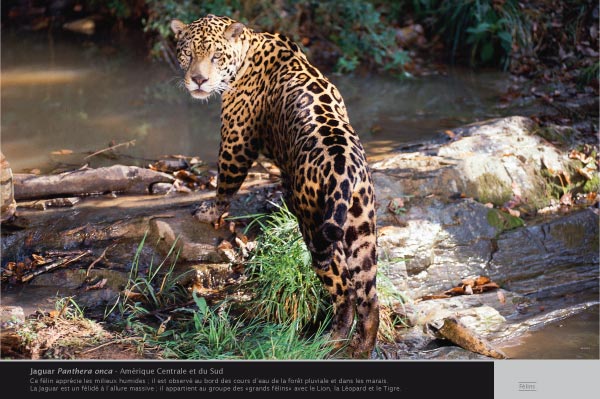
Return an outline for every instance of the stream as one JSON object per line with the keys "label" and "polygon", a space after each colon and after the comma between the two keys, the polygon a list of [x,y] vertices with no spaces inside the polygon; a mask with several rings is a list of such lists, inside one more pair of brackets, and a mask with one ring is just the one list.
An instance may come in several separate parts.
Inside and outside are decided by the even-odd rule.
{"label": "stream", "polygon": [[[192,99],[180,85],[181,75],[163,63],[154,62],[130,49],[118,50],[110,45],[77,40],[73,37],[51,40],[45,35],[15,35],[9,32],[2,35],[2,149],[15,173],[36,168],[47,172],[58,164],[81,164],[82,157],[113,144],[135,141],[135,145],[119,149],[119,153],[131,159],[122,161],[142,166],[162,155],[178,154],[197,157],[209,163],[215,163],[218,151],[220,106],[218,98],[212,98],[208,103]],[[475,73],[469,70],[453,69],[446,75],[404,81],[384,76],[329,76],[344,96],[353,126],[360,135],[369,156],[384,154],[407,142],[431,139],[445,130],[479,120],[502,116],[504,109],[497,107],[498,97],[509,81],[507,75],[496,71]],[[89,159],[90,166],[96,167],[103,162],[114,162],[102,156]]]}
{"label": "stream", "polygon": [[[2,152],[7,158],[15,174],[36,169],[43,173],[87,164],[96,167],[120,163],[143,166],[165,155],[195,156],[213,166],[216,160],[219,142],[219,101],[215,97],[207,103],[192,100],[180,84],[181,76],[164,64],[147,59],[145,49],[135,50],[135,45],[117,48],[109,42],[96,42],[73,35],[62,34],[51,37],[45,34],[2,32],[1,101]],[[381,76],[329,76],[344,96],[351,122],[360,136],[371,159],[387,156],[407,144],[443,136],[445,130],[477,121],[508,115],[510,110],[500,103],[500,96],[510,83],[509,75],[496,71],[473,71],[456,68],[446,74],[410,80]],[[583,312],[543,326],[518,342],[508,343],[503,349],[510,357],[529,359],[552,358],[598,358],[598,305]],[[54,287],[40,286],[2,287],[2,305],[19,305],[29,311],[48,307],[47,299]],[[84,158],[92,153],[112,145],[127,142],[113,154]]]}

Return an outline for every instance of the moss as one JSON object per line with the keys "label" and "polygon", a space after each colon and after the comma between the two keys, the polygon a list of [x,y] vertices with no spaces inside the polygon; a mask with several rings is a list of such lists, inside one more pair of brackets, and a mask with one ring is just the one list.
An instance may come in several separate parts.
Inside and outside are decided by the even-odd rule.
{"label": "moss", "polygon": [[600,176],[596,173],[591,180],[586,181],[583,187],[583,191],[586,193],[596,192],[600,191]]}
{"label": "moss", "polygon": [[510,186],[496,176],[490,173],[484,173],[477,178],[476,185],[477,196],[480,202],[485,203],[491,203],[495,205],[500,206],[512,198],[512,191]]}
{"label": "moss", "polygon": [[573,128],[559,128],[552,126],[542,126],[544,127],[539,127],[533,131],[534,134],[554,143],[567,144],[572,142],[576,132]]}
{"label": "moss", "polygon": [[496,209],[490,209],[487,214],[487,220],[490,225],[498,230],[498,234],[499,233],[519,227],[524,226],[524,222],[521,218],[513,216],[507,213],[500,211]]}

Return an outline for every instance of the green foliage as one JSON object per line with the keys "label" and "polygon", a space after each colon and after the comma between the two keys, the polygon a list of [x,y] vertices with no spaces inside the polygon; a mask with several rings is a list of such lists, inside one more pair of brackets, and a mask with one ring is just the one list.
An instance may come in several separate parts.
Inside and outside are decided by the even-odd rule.
{"label": "green foliage", "polygon": [[[332,308],[328,294],[312,269],[310,255],[299,232],[296,219],[284,205],[275,212],[265,217],[255,219],[255,223],[259,224],[262,231],[255,254],[247,266],[249,277],[246,287],[255,295],[248,304],[253,313],[275,323],[293,323],[298,330],[303,330],[310,324],[318,323],[319,328],[327,325],[326,321],[318,320],[319,315],[328,319],[332,317]],[[381,307],[380,338],[393,343],[395,329],[405,324],[403,320],[391,315],[390,308],[407,302],[406,298],[394,286],[385,273],[398,259],[381,261],[377,277],[377,284]]]}
{"label": "green foliage", "polygon": [[[302,321],[290,319],[286,322],[276,324],[261,315],[251,318],[232,312],[233,305],[226,301],[210,307],[205,299],[193,293],[194,307],[185,304],[190,296],[178,282],[182,280],[182,276],[174,276],[174,268],[177,257],[174,244],[165,259],[155,266],[153,262],[146,268],[142,267],[140,260],[147,239],[145,235],[138,247],[133,260],[128,282],[121,296],[107,313],[112,314],[117,308],[128,333],[139,338],[140,344],[156,349],[166,358],[190,359],[323,359],[331,354],[332,347],[324,333],[327,320],[322,323],[314,334],[309,336],[300,332]],[[169,258],[174,259],[168,268],[164,268]],[[153,322],[156,317],[161,323]]]}
{"label": "green foliage", "polygon": [[382,16],[372,2],[361,0],[352,0],[341,2],[334,0],[326,0],[318,3],[314,10],[315,20],[315,25],[323,29],[323,34],[339,47],[342,55],[339,59],[336,68],[337,72],[343,73],[351,72],[361,63],[374,67],[383,67],[388,70],[396,70],[403,71],[403,67],[410,59],[407,53],[401,50],[396,43],[395,30],[382,21]]}
{"label": "green foliage", "polygon": [[518,33],[522,33],[526,31],[523,27],[523,21],[516,8],[517,2],[513,0],[508,0],[501,6],[496,6],[492,0],[473,0],[461,2],[442,1],[439,9],[436,13],[441,33],[448,37],[452,48],[451,53],[454,60],[459,49],[466,48],[470,52],[470,65],[485,65],[500,60],[504,68],[508,67],[514,36]]}
{"label": "green foliage", "polygon": [[236,10],[241,8],[241,0],[210,0],[201,2],[190,0],[169,0],[165,1],[153,0],[146,0],[149,17],[143,21],[145,31],[154,31],[164,38],[171,36],[170,23],[172,19],[179,19],[187,23],[191,22],[207,14],[211,13],[217,15],[226,15],[234,18],[239,14]]}
{"label": "green foliage", "polygon": [[600,190],[600,177],[597,173],[593,175],[592,179],[588,180],[584,183],[583,190],[583,192],[588,193],[594,193],[592,192],[598,193]]}
{"label": "green foliage", "polygon": [[489,224],[497,229],[499,233],[519,227],[524,226],[524,221],[520,218],[501,211],[496,209],[490,209],[487,214],[487,220]]}
{"label": "green foliage", "polygon": [[378,340],[394,343],[397,337],[396,330],[403,327],[408,327],[408,322],[396,314],[392,310],[396,306],[402,307],[411,300],[407,296],[396,288],[392,281],[387,275],[392,269],[397,264],[405,260],[398,257],[394,259],[379,260],[377,279],[377,289],[380,302],[380,325],[378,335]]}
{"label": "green foliage", "polygon": [[[269,216],[258,215],[252,223],[262,229],[254,255],[248,262],[246,269],[249,276],[243,288],[252,293],[252,299],[241,304],[226,300],[211,306],[204,299],[192,293],[194,306],[189,307],[187,292],[177,283],[182,278],[173,276],[176,254],[174,244],[166,258],[155,267],[152,261],[147,268],[140,267],[140,261],[146,238],[142,239],[135,254],[128,283],[123,294],[108,313],[118,309],[128,333],[138,337],[141,345],[158,350],[164,358],[189,359],[322,359],[335,355],[333,345],[325,331],[332,317],[332,309],[328,295],[312,269],[310,255],[299,232],[296,218],[283,206]],[[378,288],[383,308],[380,335],[386,341],[394,341],[394,330],[404,322],[388,312],[390,305],[405,301],[389,280],[382,273],[378,277]],[[175,259],[167,269],[162,270],[171,256]],[[153,322],[158,317],[159,323]]]}
{"label": "green foliage", "polygon": [[230,314],[231,308],[225,304],[210,307],[204,299],[194,295],[196,309],[186,309],[187,313],[191,314],[191,318],[187,321],[180,323],[176,329],[167,330],[158,337],[150,340],[149,342],[162,348],[163,356],[168,358],[191,359],[246,359],[250,360],[263,359],[324,359],[331,353],[332,348],[321,328],[313,336],[303,336],[298,333],[297,322],[274,324],[259,318],[249,320]]}
{"label": "green foliage", "polygon": [[[141,256],[147,237],[147,231],[135,252],[130,272],[127,285],[117,299],[114,305],[107,312],[105,316],[109,315],[117,308],[129,327],[135,319],[145,316],[154,310],[166,307],[177,303],[187,296],[185,289],[178,283],[183,276],[173,276],[173,271],[177,261],[178,254],[175,250],[177,241],[172,245],[166,257],[156,266],[152,261],[146,270],[142,270],[140,263]],[[171,264],[167,270],[163,269],[166,263],[171,258]]]}
{"label": "green foliage", "polygon": [[468,54],[469,63],[473,66],[492,65],[501,65],[504,69],[508,68],[513,45],[517,45],[530,50],[532,45],[530,22],[525,13],[521,11],[517,0],[507,0],[503,2],[499,2],[492,0],[467,0],[458,2],[447,0],[413,0],[410,7],[417,19],[425,21],[429,24],[431,30],[442,37],[450,48],[451,57],[454,62],[460,54]]}
{"label": "green foliage", "polygon": [[329,305],[328,295],[324,290],[312,267],[311,258],[299,231],[296,219],[285,206],[281,206],[277,211],[265,217],[255,219],[255,223],[260,226],[262,233],[258,239],[256,251],[246,267],[249,277],[245,285],[253,294],[249,309],[270,321],[278,323],[288,323],[296,320],[302,326],[317,322],[317,317],[326,312]]}
{"label": "green foliage", "polygon": [[596,83],[600,78],[600,61],[597,61],[582,70],[578,80],[579,85],[582,86],[591,84],[595,81]]}
{"label": "green foliage", "polygon": [[408,76],[402,67],[410,60],[409,54],[398,47],[395,40],[395,30],[382,21],[382,16],[371,1],[363,0],[352,0],[344,2],[329,0],[314,2],[303,0],[292,0],[277,2],[262,0],[243,1],[239,0],[212,0],[201,2],[189,0],[146,0],[149,17],[143,20],[144,31],[158,33],[154,51],[158,54],[161,46],[165,46],[165,40],[172,36],[170,29],[170,22],[174,17],[188,23],[209,13],[228,16],[245,23],[260,31],[278,31],[291,37],[298,42],[301,37],[299,33],[306,21],[302,18],[308,17],[311,29],[318,28],[309,35],[322,38],[334,44],[339,50],[339,57],[335,68],[338,73],[352,72],[361,64],[401,73],[401,76]]}
{"label": "green foliage", "polygon": [[84,319],[84,309],[75,301],[73,297],[65,297],[63,298],[59,298],[55,303],[55,311],[63,318],[67,320],[71,320]]}

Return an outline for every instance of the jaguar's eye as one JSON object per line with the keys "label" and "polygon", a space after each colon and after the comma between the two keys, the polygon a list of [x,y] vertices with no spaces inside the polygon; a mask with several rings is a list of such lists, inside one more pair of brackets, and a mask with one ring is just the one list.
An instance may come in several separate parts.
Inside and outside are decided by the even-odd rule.
{"label": "jaguar's eye", "polygon": [[217,60],[221,58],[222,54],[221,52],[215,52],[212,57],[211,60],[212,62],[216,62]]}

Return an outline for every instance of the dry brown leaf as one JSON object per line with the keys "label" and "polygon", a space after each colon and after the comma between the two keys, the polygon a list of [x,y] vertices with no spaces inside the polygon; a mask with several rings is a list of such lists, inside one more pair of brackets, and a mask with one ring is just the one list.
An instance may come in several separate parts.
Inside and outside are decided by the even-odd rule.
{"label": "dry brown leaf", "polygon": [[445,291],[444,294],[454,296],[460,295],[464,295],[465,293],[464,287],[460,286],[462,287],[454,287],[449,290]]}
{"label": "dry brown leaf", "polygon": [[73,151],[68,149],[60,149],[62,150],[52,151],[51,154],[54,155],[69,155],[73,153]]}
{"label": "dry brown leaf", "polygon": [[481,285],[489,283],[491,281],[489,277],[485,276],[480,276],[475,279],[475,284],[477,285]]}
{"label": "dry brown leaf", "polygon": [[481,292],[483,292],[491,290],[500,288],[499,285],[493,282],[490,282],[477,287],[481,289]]}
{"label": "dry brown leaf", "polygon": [[476,280],[468,278],[469,279],[464,279],[460,282],[464,285],[467,285],[472,286],[476,284]]}
{"label": "dry brown leaf", "polygon": [[593,179],[597,172],[597,169],[594,164],[589,164],[582,168],[577,168],[577,172],[586,178],[586,179],[591,180]]}
{"label": "dry brown leaf", "polygon": [[192,190],[188,187],[181,183],[181,180],[177,180],[173,183],[173,187],[177,192],[190,193]]}
{"label": "dry brown leaf", "polygon": [[42,264],[47,262],[46,259],[41,256],[36,254],[33,254],[31,255],[35,264]]}
{"label": "dry brown leaf", "polygon": [[456,134],[450,130],[445,130],[444,132],[451,140],[452,138],[452,140],[456,138]]}
{"label": "dry brown leaf", "polygon": [[198,177],[194,174],[185,170],[180,170],[175,173],[174,174],[175,177],[184,181],[195,183],[199,182],[198,181]]}
{"label": "dry brown leaf", "polygon": [[503,210],[510,214],[512,216],[516,217],[520,217],[520,211],[514,209],[508,208],[504,208]]}
{"label": "dry brown leaf", "polygon": [[566,192],[560,199],[560,204],[563,205],[567,206],[571,206],[573,205],[572,196],[571,192]]}
{"label": "dry brown leaf", "polygon": [[143,296],[141,295],[143,294],[136,292],[132,291],[132,290],[127,289],[123,291],[123,294],[125,297],[126,298],[135,300]]}
{"label": "dry brown leaf", "polygon": [[584,163],[585,164],[593,163],[594,162],[594,158],[574,149],[569,153],[569,158],[572,159],[577,159]]}
{"label": "dry brown leaf", "polygon": [[103,278],[103,279],[96,283],[96,284],[89,286],[85,288],[85,291],[95,290],[104,288],[108,280],[105,278]]}
{"label": "dry brown leaf", "polygon": [[228,241],[227,240],[223,240],[217,247],[218,250],[226,250],[233,249],[233,245]]}

